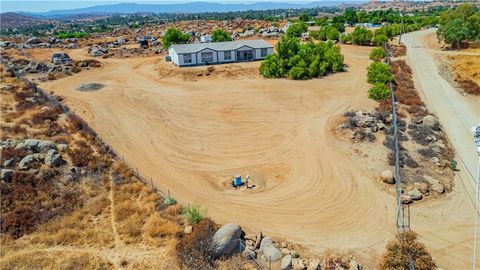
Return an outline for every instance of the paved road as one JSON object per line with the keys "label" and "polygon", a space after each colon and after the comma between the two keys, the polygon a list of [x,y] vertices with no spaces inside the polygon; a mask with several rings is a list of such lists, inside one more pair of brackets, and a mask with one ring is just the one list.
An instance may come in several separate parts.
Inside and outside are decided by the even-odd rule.
{"label": "paved road", "polygon": [[459,160],[466,168],[466,176],[469,185],[473,185],[475,182],[477,166],[477,158],[472,135],[471,128],[480,123],[480,98],[469,95],[464,96],[451,86],[452,85],[439,75],[437,64],[435,63],[434,54],[441,52],[427,48],[424,40],[426,36],[436,31],[434,28],[423,31],[408,33],[402,37],[402,41],[407,47],[407,61],[414,73],[414,79],[416,87],[420,89],[428,108],[438,116],[450,139],[458,155]]}

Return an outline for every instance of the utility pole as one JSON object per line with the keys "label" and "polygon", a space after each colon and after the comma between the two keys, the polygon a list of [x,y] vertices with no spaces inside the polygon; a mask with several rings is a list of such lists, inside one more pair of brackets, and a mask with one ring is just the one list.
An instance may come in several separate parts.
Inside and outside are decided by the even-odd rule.
{"label": "utility pole", "polygon": [[472,270],[476,270],[477,247],[477,243],[478,221],[478,215],[477,208],[479,204],[480,198],[480,125],[476,125],[478,126],[472,128],[473,135],[478,157],[477,177],[476,182],[476,197],[474,208],[475,219],[474,228],[474,240],[473,253],[473,257]]}
{"label": "utility pole", "polygon": [[401,43],[401,39],[404,27],[404,17],[403,19],[404,15],[405,8],[404,6],[403,10],[400,15],[401,15],[401,26],[399,38],[399,44]]}

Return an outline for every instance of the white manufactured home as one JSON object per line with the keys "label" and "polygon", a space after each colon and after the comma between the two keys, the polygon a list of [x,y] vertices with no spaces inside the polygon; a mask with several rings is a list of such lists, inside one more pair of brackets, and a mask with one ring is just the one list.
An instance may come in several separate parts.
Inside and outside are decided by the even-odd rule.
{"label": "white manufactured home", "polygon": [[172,62],[178,66],[189,66],[215,64],[248,61],[259,60],[263,59],[268,55],[273,54],[273,46],[264,40],[239,40],[237,41],[206,43],[184,44],[176,44],[171,46],[168,51]]}

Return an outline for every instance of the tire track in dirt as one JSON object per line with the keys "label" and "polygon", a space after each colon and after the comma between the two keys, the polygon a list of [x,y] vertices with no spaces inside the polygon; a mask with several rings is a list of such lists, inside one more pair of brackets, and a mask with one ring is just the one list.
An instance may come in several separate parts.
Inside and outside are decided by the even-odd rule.
{"label": "tire track in dirt", "polygon": [[[131,164],[147,177],[152,177],[159,189],[168,190],[182,203],[197,201],[207,208],[209,215],[219,222],[237,222],[248,230],[261,230],[270,235],[284,238],[309,246],[315,251],[323,251],[329,248],[340,249],[358,249],[367,256],[378,255],[394,232],[394,198],[384,192],[375,181],[378,172],[370,170],[358,157],[353,155],[348,145],[331,135],[333,120],[350,108],[373,109],[374,103],[365,96],[369,86],[365,81],[369,49],[344,46],[344,50],[349,71],[310,81],[251,79],[239,78],[225,81],[221,78],[202,78],[195,82],[178,79],[155,79],[155,69],[164,66],[157,58],[125,59],[106,59],[101,70],[83,72],[75,76],[43,84],[43,88],[65,97],[65,101],[76,111],[80,106],[85,113],[79,112],[104,139]],[[227,188],[229,177],[237,173],[252,175],[252,182],[260,185],[258,191],[232,190]],[[94,81],[107,85],[100,91],[84,93],[73,90],[77,84]],[[249,67],[259,62],[241,64]]]}

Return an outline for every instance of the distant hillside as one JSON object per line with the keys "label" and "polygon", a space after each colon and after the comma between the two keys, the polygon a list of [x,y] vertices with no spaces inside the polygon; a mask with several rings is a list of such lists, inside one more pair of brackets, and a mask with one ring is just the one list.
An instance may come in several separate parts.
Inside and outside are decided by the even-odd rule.
{"label": "distant hillside", "polygon": [[0,16],[0,24],[2,28],[8,28],[23,27],[25,26],[38,24],[46,22],[46,20],[35,18],[31,16],[16,13],[10,12],[6,13],[1,13]]}
{"label": "distant hillside", "polygon": [[38,13],[32,13],[32,15],[40,15],[46,17],[53,17],[74,14],[88,14],[95,13],[100,14],[123,13],[152,12],[150,13],[192,13],[215,12],[226,12],[235,11],[258,10],[281,9],[291,9],[310,8],[324,6],[336,6],[347,3],[353,4],[352,3],[360,4],[363,2],[347,0],[348,1],[321,1],[309,3],[304,3],[300,4],[294,3],[264,2],[245,4],[226,4],[202,2],[197,2],[177,4],[145,4],[125,3],[105,5],[100,5],[84,8],[61,10],[53,10],[48,12]]}

